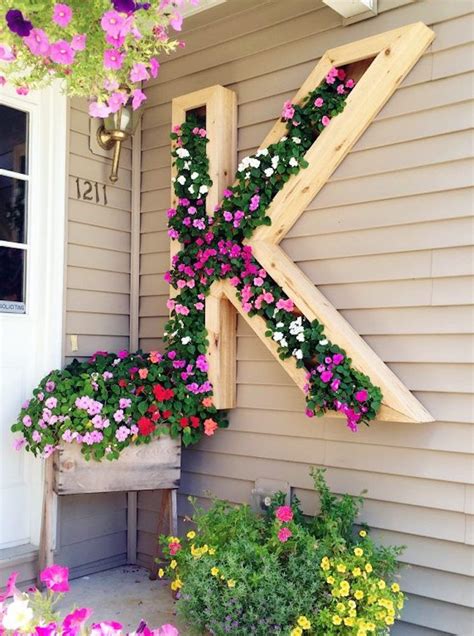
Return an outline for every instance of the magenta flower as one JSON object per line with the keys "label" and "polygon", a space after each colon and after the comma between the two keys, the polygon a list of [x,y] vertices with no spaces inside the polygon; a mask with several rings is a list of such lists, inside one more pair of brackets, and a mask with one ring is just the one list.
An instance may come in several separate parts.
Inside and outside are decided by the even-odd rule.
{"label": "magenta flower", "polygon": [[136,82],[148,80],[150,76],[144,64],[142,63],[135,63],[132,68],[130,75],[130,79],[132,82]]}
{"label": "magenta flower", "polygon": [[75,51],[81,51],[85,49],[86,45],[87,35],[85,34],[77,34],[73,36],[71,43],[71,48]]}
{"label": "magenta flower", "polygon": [[126,20],[121,14],[114,10],[105,12],[102,17],[101,22],[101,26],[104,31],[109,35],[113,37],[118,37],[125,34],[121,32],[125,29],[126,24]]}
{"label": "magenta flower", "polygon": [[360,390],[355,393],[355,399],[359,402],[363,402],[367,401],[368,397],[368,393],[367,390]]}
{"label": "magenta flower", "polygon": [[81,608],[75,610],[66,616],[63,622],[63,632],[64,636],[75,636],[80,633],[81,628],[88,619],[92,614],[92,610],[88,608]]}
{"label": "magenta flower", "polygon": [[115,621],[104,621],[100,623],[96,623],[92,624],[90,632],[90,636],[120,636],[122,633],[123,625]]}
{"label": "magenta flower", "polygon": [[71,47],[67,41],[63,40],[59,40],[59,41],[51,45],[50,54],[51,60],[59,64],[68,65],[72,64],[74,62],[75,52]]}
{"label": "magenta flower", "polygon": [[36,626],[35,628],[36,636],[54,636],[57,634],[58,630],[58,626],[56,623],[52,622],[45,626]]}
{"label": "magenta flower", "polygon": [[336,366],[342,363],[344,359],[345,356],[342,354],[338,353],[333,355],[332,360],[333,362]]}
{"label": "magenta flower", "polygon": [[278,532],[277,536],[280,542],[286,542],[291,537],[293,533],[290,529],[286,527],[282,527]]}
{"label": "magenta flower", "polygon": [[111,113],[117,112],[122,106],[126,104],[128,100],[128,96],[124,93],[120,91],[112,93],[108,99],[108,105]]}
{"label": "magenta flower", "polygon": [[143,101],[144,101],[148,98],[147,97],[144,92],[140,89],[136,89],[132,91],[132,106],[133,110],[137,110],[141,105]]}
{"label": "magenta flower", "polygon": [[43,56],[48,55],[50,46],[48,37],[46,33],[41,29],[33,28],[28,36],[24,38],[24,43],[34,55]]}
{"label": "magenta flower", "polygon": [[53,15],[53,21],[58,25],[64,28],[67,27],[72,19],[73,13],[71,8],[67,4],[59,3],[54,6]]}
{"label": "magenta flower", "polygon": [[317,98],[316,98],[314,102],[314,106],[318,108],[322,106],[324,103],[324,102],[323,98],[319,97]]}
{"label": "magenta flower", "polygon": [[6,588],[5,592],[0,594],[0,603],[2,603],[7,599],[17,593],[18,591],[16,587],[16,581],[18,577],[18,572],[13,572],[9,577],[6,584]]}
{"label": "magenta flower", "polygon": [[156,78],[158,75],[160,64],[156,58],[151,58],[150,61],[150,73],[153,78]]}
{"label": "magenta flower", "polygon": [[332,372],[328,370],[321,372],[321,379],[324,383],[328,383],[331,379],[333,376]]}
{"label": "magenta flower", "polygon": [[46,383],[45,388],[47,392],[51,392],[54,391],[55,387],[56,387],[55,382],[50,380]]}
{"label": "magenta flower", "polygon": [[69,591],[69,585],[68,581],[69,573],[69,568],[58,565],[52,565],[41,572],[40,579],[46,586],[46,587],[54,592],[63,593]]}
{"label": "magenta flower", "polygon": [[118,70],[122,67],[125,55],[125,54],[115,49],[106,49],[104,53],[103,65],[105,69]]}
{"label": "magenta flower", "polygon": [[282,118],[288,120],[293,118],[295,113],[295,109],[292,103],[289,100],[284,102],[283,109],[281,115]]}
{"label": "magenta flower", "polygon": [[98,102],[91,102],[89,105],[89,115],[92,117],[105,118],[109,115],[111,111],[109,107],[105,104]]}
{"label": "magenta flower", "polygon": [[155,636],[179,636],[179,632],[178,632],[177,628],[170,624],[165,624],[153,632]]}
{"label": "magenta flower", "polygon": [[292,520],[293,518],[293,512],[290,506],[281,506],[276,509],[275,514],[276,518],[281,521],[284,522],[288,522]]}

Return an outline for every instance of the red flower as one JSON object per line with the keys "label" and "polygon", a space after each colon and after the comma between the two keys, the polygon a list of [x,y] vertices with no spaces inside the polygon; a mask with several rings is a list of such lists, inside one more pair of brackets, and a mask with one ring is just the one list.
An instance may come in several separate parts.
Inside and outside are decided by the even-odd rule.
{"label": "red flower", "polygon": [[191,425],[193,428],[198,428],[200,425],[200,420],[199,418],[195,416],[192,416],[190,417]]}
{"label": "red flower", "polygon": [[153,387],[153,393],[157,401],[160,402],[168,400],[174,397],[174,391],[171,389],[167,389],[162,386],[158,384]]}
{"label": "red flower", "polygon": [[140,394],[145,392],[145,388],[144,386],[140,386],[136,388],[135,394],[136,396],[140,395]]}
{"label": "red flower", "polygon": [[152,415],[151,418],[153,422],[157,422],[160,418],[160,413],[159,411],[155,411]]}
{"label": "red flower", "polygon": [[123,388],[127,386],[128,383],[127,380],[123,379],[120,379],[118,382],[119,386]]}
{"label": "red flower", "polygon": [[156,404],[152,403],[148,408],[147,411],[150,413],[154,413],[158,408]]}
{"label": "red flower", "polygon": [[141,434],[145,436],[153,433],[156,427],[155,425],[149,418],[145,417],[142,417],[138,420],[137,425]]}
{"label": "red flower", "polygon": [[168,419],[172,414],[172,411],[170,410],[166,410],[162,412],[162,416],[164,419]]}
{"label": "red flower", "polygon": [[182,417],[179,421],[181,427],[184,428],[188,427],[189,425],[189,421],[187,417]]}

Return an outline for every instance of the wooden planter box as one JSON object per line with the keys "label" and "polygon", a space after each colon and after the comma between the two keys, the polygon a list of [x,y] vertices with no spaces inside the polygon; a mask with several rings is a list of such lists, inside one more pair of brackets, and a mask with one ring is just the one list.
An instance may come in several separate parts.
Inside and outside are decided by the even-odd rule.
{"label": "wooden planter box", "polygon": [[63,445],[59,451],[54,454],[53,467],[53,489],[57,495],[80,494],[119,491],[133,491],[167,489],[175,489],[179,487],[181,456],[181,439],[172,439],[168,436],[164,436],[148,444],[129,446],[121,452],[119,459],[111,461],[104,459],[100,462],[94,460],[86,461],[78,445]]}

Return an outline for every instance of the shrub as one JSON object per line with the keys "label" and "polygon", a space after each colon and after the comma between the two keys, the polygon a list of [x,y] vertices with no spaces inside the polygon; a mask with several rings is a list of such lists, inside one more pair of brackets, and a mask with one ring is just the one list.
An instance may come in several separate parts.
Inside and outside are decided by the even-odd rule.
{"label": "shrub", "polygon": [[295,636],[354,634],[358,636],[387,634],[403,606],[403,595],[393,578],[397,568],[396,558],[402,548],[376,546],[365,527],[357,533],[353,527],[362,500],[348,495],[337,497],[328,490],[323,471],[312,471],[315,487],[320,496],[321,512],[313,518],[305,518],[298,500],[294,497],[291,506],[285,506],[282,494],[275,495],[265,516],[256,515],[247,505],[235,506],[216,500],[208,511],[198,507],[193,499],[195,530],[191,530],[183,540],[176,537],[161,537],[165,552],[170,558],[170,564],[159,574],[171,576],[171,587],[178,595],[178,612],[197,634],[208,633],[217,636],[231,634],[236,636],[280,634]]}

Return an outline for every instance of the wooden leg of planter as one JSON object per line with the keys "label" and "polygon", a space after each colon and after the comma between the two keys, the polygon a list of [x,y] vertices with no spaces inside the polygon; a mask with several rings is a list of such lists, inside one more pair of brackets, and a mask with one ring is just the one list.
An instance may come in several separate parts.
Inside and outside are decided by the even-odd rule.
{"label": "wooden leg of planter", "polygon": [[157,561],[160,557],[159,535],[167,533],[175,536],[177,532],[177,497],[175,489],[160,490],[161,500],[158,516],[156,546],[152,567],[150,573],[150,580],[157,580],[158,572],[160,565]]}
{"label": "wooden leg of planter", "polygon": [[54,560],[54,550],[55,530],[54,526],[56,517],[57,501],[57,496],[54,491],[53,487],[54,471],[54,460],[52,455],[45,461],[43,503],[38,565],[38,584],[40,587],[39,573],[45,568],[53,564]]}

